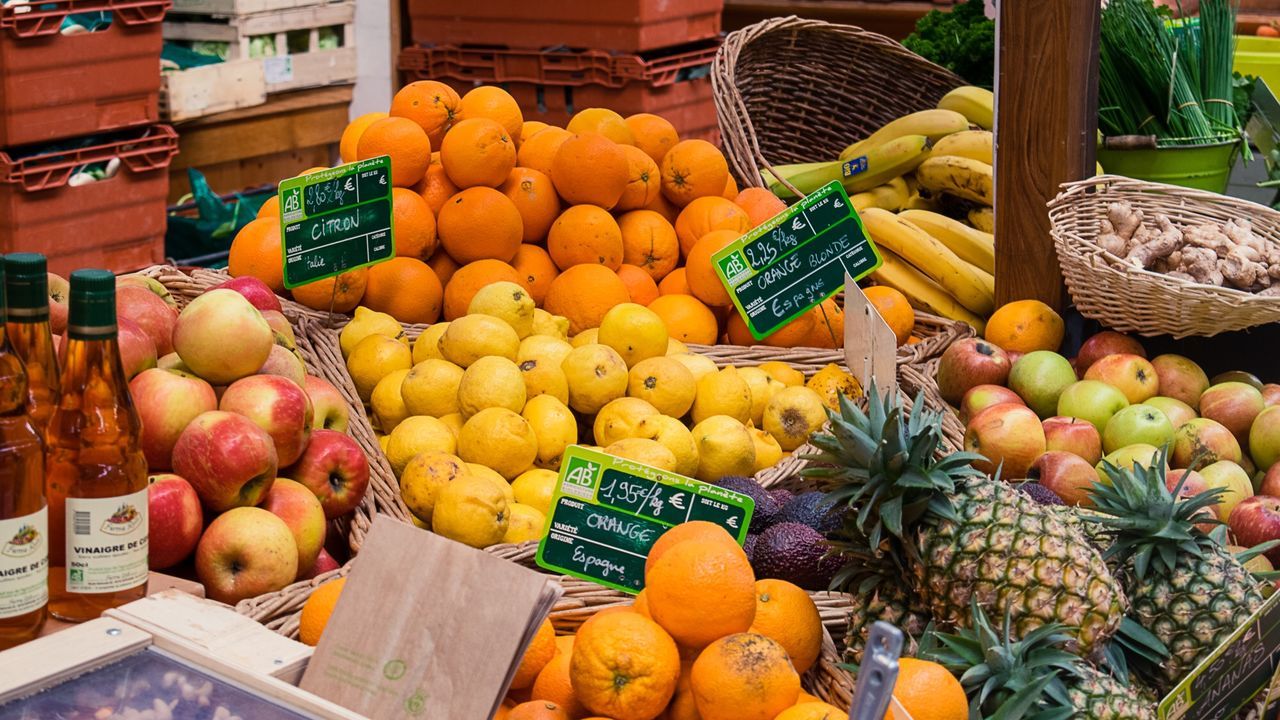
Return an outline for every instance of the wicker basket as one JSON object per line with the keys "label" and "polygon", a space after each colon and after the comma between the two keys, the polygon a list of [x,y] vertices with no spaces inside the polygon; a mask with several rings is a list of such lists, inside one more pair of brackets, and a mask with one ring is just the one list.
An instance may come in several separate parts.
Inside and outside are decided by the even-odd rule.
{"label": "wicker basket", "polygon": [[1063,185],[1063,192],[1049,203],[1049,213],[1059,261],[1074,303],[1081,313],[1115,330],[1147,335],[1210,336],[1280,321],[1280,297],[1263,297],[1238,290],[1199,284],[1135,268],[1097,246],[1098,226],[1111,202],[1126,201],[1150,215],[1163,212],[1176,224],[1194,224],[1244,218],[1251,220],[1255,233],[1280,243],[1280,212],[1261,205],[1209,192],[1115,176],[1103,176]]}
{"label": "wicker basket", "polygon": [[777,163],[797,163],[836,158],[848,144],[866,137],[887,122],[912,112],[933,108],[945,93],[966,83],[958,76],[912,53],[893,39],[855,27],[792,17],[769,19],[728,34],[712,65],[712,82],[724,150],[736,177],[748,185],[765,186],[759,169]]}

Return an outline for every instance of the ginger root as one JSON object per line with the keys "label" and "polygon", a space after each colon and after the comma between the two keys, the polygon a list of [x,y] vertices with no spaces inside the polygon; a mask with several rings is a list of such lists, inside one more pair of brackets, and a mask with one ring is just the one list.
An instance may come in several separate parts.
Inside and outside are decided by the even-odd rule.
{"label": "ginger root", "polygon": [[1134,243],[1125,258],[1127,262],[1142,269],[1152,268],[1160,260],[1166,258],[1179,249],[1183,242],[1183,233],[1172,225],[1168,217],[1157,213],[1155,220],[1160,229],[1158,235],[1145,226],[1133,236]]}
{"label": "ginger root", "polygon": [[1270,279],[1266,272],[1266,267],[1259,263],[1248,261],[1238,253],[1231,253],[1225,258],[1219,260],[1217,264],[1225,281],[1237,289],[1250,290],[1260,280],[1260,276],[1267,279],[1267,285],[1270,286]]}

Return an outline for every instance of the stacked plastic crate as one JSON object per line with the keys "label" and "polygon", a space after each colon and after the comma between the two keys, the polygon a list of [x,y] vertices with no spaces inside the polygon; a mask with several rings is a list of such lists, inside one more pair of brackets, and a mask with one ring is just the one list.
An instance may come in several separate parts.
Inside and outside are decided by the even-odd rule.
{"label": "stacked plastic crate", "polygon": [[168,176],[166,169],[177,148],[177,136],[169,126],[158,124],[159,70],[162,20],[171,0],[44,0],[28,3],[0,0],[0,252],[39,251],[49,256],[51,271],[64,274],[81,267],[101,267],[122,272],[162,261]]}
{"label": "stacked plastic crate", "polygon": [[399,64],[405,80],[434,79],[448,83],[461,93],[477,85],[498,84],[512,94],[520,104],[526,118],[563,126],[575,111],[591,107],[607,107],[623,115],[645,112],[661,115],[673,123],[683,138],[719,139],[709,70],[720,40],[722,0],[562,0],[552,3],[506,0],[470,4],[435,0],[408,0],[414,45],[401,52]]}

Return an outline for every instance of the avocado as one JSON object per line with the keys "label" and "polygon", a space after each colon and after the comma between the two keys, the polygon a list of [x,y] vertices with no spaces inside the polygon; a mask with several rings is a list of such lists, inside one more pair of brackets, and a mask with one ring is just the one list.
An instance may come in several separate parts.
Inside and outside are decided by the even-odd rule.
{"label": "avocado", "polygon": [[827,541],[818,531],[804,524],[787,522],[776,524],[764,531],[754,544],[751,556],[752,564],[758,579],[777,578],[791,582],[807,590],[828,590],[833,578],[842,565],[836,557],[827,557],[828,547]]}
{"label": "avocado", "polygon": [[795,493],[790,490],[783,488],[775,489],[769,491],[770,496],[775,500],[779,508],[783,507],[795,497]]}
{"label": "avocado", "polygon": [[760,535],[748,533],[743,545],[743,549],[750,561],[753,555],[754,549]]}
{"label": "avocado", "polygon": [[815,491],[798,494],[776,514],[774,520],[777,524],[787,522],[804,524],[822,533],[834,532],[842,526],[843,513],[829,502],[824,493]]}
{"label": "avocado", "polygon": [[755,504],[753,515],[749,528],[749,532],[758,534],[774,522],[774,517],[781,508],[772,497],[770,493],[762,487],[752,478],[741,476],[727,476],[720,478],[717,485],[752,498]]}

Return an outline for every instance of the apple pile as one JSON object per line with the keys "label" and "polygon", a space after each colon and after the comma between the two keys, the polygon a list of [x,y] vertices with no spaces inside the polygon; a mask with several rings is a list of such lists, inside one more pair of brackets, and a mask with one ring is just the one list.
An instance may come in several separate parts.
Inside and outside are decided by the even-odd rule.
{"label": "apple pile", "polygon": [[[965,447],[988,458],[978,469],[1012,480],[1030,479],[1051,491],[1066,504],[1088,506],[1090,485],[1102,477],[1102,461],[1122,467],[1154,463],[1161,448],[1168,448],[1168,486],[1188,496],[1213,488],[1225,488],[1215,512],[1228,525],[1239,545],[1251,546],[1280,537],[1280,384],[1265,384],[1251,373],[1231,372],[1210,379],[1199,365],[1184,356],[1168,354],[1149,359],[1137,339],[1106,330],[1087,339],[1073,360],[1046,349],[1014,354],[980,338],[955,342],[941,357],[936,379],[943,398],[956,407],[966,428]],[[1267,553],[1272,562],[1280,564],[1280,547]]]}
{"label": "apple pile", "polygon": [[[232,604],[338,567],[324,547],[330,521],[351,513],[362,501],[369,482],[370,466],[360,446],[347,434],[348,406],[338,390],[324,379],[308,374],[277,296],[255,278],[237,278],[197,296],[181,310],[163,285],[149,277],[122,276],[117,291],[119,339],[131,395],[142,422],[141,445],[149,467],[150,567],[156,569],[172,568],[194,555],[195,574],[211,598]],[[51,296],[66,293],[51,280]],[[53,314],[65,328],[65,310]]]}

